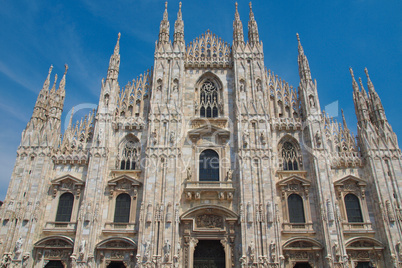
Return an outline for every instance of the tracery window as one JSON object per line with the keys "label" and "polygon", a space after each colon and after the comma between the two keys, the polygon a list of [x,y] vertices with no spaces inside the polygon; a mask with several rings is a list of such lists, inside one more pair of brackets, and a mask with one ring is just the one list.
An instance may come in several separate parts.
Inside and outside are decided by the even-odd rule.
{"label": "tracery window", "polygon": [[299,165],[298,161],[297,152],[295,146],[290,142],[285,142],[282,147],[283,168],[283,170],[297,170],[299,169]]}
{"label": "tracery window", "polygon": [[299,194],[290,194],[288,198],[289,221],[291,223],[305,223],[305,217],[304,212],[303,201]]}
{"label": "tracery window", "polygon": [[120,167],[120,169],[125,170],[134,170],[139,167],[138,166],[139,153],[140,149],[137,143],[133,141],[128,141],[125,145],[124,149],[122,151]]}
{"label": "tracery window", "polygon": [[115,209],[114,220],[115,223],[128,223],[129,221],[131,203],[131,199],[129,194],[124,193],[119,195],[118,195],[116,199]]}
{"label": "tracery window", "polygon": [[205,81],[201,87],[200,94],[200,117],[202,117],[213,118],[218,117],[219,103],[218,90],[214,83],[212,81],[208,80],[206,81]]}
{"label": "tracery window", "polygon": [[56,215],[56,222],[70,222],[73,207],[74,199],[74,195],[70,193],[65,193],[60,196],[59,201],[58,207]]}
{"label": "tracery window", "polygon": [[199,159],[199,181],[219,181],[219,156],[216,151],[208,149],[201,152]]}
{"label": "tracery window", "polygon": [[348,222],[363,222],[362,212],[361,209],[359,200],[357,196],[353,194],[347,194],[344,198],[346,211],[347,213]]}

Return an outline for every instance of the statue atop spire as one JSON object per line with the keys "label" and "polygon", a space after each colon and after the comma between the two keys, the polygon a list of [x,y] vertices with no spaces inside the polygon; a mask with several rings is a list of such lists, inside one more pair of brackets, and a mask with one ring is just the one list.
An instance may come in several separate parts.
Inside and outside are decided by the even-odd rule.
{"label": "statue atop spire", "polygon": [[364,69],[367,79],[367,83],[369,92],[375,92],[374,86],[370,78],[367,68]]}
{"label": "statue atop spire", "polygon": [[252,9],[252,4],[250,1],[249,5],[250,9],[248,27],[248,41],[251,46],[255,46],[253,45],[259,44],[259,38],[257,22],[255,20],[254,15]]}
{"label": "statue atop spire", "polygon": [[42,89],[47,90],[49,89],[50,83],[50,77],[53,67],[53,65],[51,65],[48,72],[48,75],[45,81]]}
{"label": "statue atop spire", "polygon": [[61,81],[60,82],[58,91],[59,90],[60,90],[64,91],[65,87],[66,78],[66,74],[68,69],[68,65],[66,63],[65,65],[65,71]]}
{"label": "statue atop spire", "polygon": [[358,92],[359,90],[359,88],[354,76],[353,70],[350,66],[349,70],[352,78],[352,85],[355,92]]}
{"label": "statue atop spire", "polygon": [[174,44],[184,44],[184,23],[182,19],[182,15],[181,8],[182,4],[180,1],[179,6],[179,10],[177,14],[177,19],[175,23],[174,40]]}
{"label": "statue atop spire", "polygon": [[312,81],[310,67],[306,56],[305,56],[303,48],[301,44],[299,35],[297,32],[296,37],[297,35],[298,45],[298,57],[299,73],[300,79],[304,81]]}
{"label": "statue atop spire", "polygon": [[160,24],[160,28],[158,44],[165,44],[169,42],[169,33],[170,25],[168,19],[167,4],[167,0],[165,3],[165,8],[163,16],[163,19]]}
{"label": "statue atop spire", "polygon": [[244,40],[243,27],[238,11],[238,4],[236,1],[235,5],[236,9],[235,14],[235,19],[233,23],[233,42],[234,46],[236,46],[240,44],[244,44]]}
{"label": "statue atop spire", "polygon": [[119,50],[120,49],[119,42],[121,34],[122,33],[118,33],[118,37],[117,42],[114,49],[114,53],[112,55],[110,59],[107,77],[108,80],[117,80],[119,72],[120,61],[120,57]]}

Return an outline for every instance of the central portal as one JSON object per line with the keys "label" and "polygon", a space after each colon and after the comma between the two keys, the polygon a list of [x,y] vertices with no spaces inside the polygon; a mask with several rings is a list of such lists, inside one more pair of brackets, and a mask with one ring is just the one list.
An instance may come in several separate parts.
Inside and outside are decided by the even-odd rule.
{"label": "central portal", "polygon": [[193,268],[225,268],[225,254],[224,249],[222,245],[219,240],[199,240],[194,252],[194,263]]}

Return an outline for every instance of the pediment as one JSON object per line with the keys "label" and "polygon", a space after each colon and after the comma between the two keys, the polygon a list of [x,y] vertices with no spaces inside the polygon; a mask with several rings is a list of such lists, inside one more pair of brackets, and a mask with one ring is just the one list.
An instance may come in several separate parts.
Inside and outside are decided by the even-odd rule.
{"label": "pediment", "polygon": [[51,181],[52,185],[56,185],[71,184],[71,183],[80,186],[85,184],[85,182],[71,175],[64,175],[64,176],[57,178]]}
{"label": "pediment", "polygon": [[106,249],[121,250],[125,250],[136,249],[137,247],[136,243],[131,239],[126,237],[112,237],[110,238],[102,241],[96,245],[96,249]]}
{"label": "pediment", "polygon": [[[230,133],[227,129],[223,128],[226,123],[226,119],[224,123],[220,122],[215,122],[212,120],[208,120],[205,122],[201,123],[198,125],[192,125],[196,127],[188,132],[188,136],[193,140],[197,140],[204,136],[213,136],[218,137],[221,139],[226,140],[230,138]],[[204,121],[206,120],[201,120]]]}
{"label": "pediment", "polygon": [[134,186],[140,186],[141,184],[141,182],[132,177],[125,174],[120,176],[119,176],[108,181],[108,185],[111,186],[121,185]]}
{"label": "pediment", "polygon": [[285,250],[320,250],[323,248],[321,244],[317,241],[309,238],[299,238],[295,237],[297,238],[293,238],[284,243],[283,248]]}
{"label": "pediment", "polygon": [[357,184],[359,186],[366,186],[367,184],[368,183],[364,180],[358,177],[351,175],[349,175],[345,177],[338,180],[333,184],[336,186],[341,186],[343,185],[352,183],[353,184]]}
{"label": "pediment", "polygon": [[311,185],[311,181],[308,179],[297,175],[294,175],[287,177],[280,180],[278,183],[279,186],[285,186],[291,184],[300,184],[303,186],[309,186]]}
{"label": "pediment", "polygon": [[364,248],[377,249],[384,249],[384,248],[383,244],[379,241],[373,238],[367,237],[355,237],[357,238],[353,238],[346,242],[346,248],[349,249],[360,249]]}

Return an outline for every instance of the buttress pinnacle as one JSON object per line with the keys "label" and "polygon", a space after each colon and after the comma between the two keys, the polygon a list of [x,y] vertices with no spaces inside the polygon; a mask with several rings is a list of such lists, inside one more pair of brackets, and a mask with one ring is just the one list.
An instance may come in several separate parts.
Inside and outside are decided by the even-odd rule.
{"label": "buttress pinnacle", "polygon": [[238,11],[238,4],[236,1],[235,6],[236,9],[235,14],[235,19],[233,23],[233,42],[236,47],[239,44],[244,44],[244,40],[243,27]]}
{"label": "buttress pinnacle", "polygon": [[161,21],[160,26],[159,38],[158,43],[161,44],[168,43],[169,41],[169,31],[170,25],[168,19],[167,4],[167,0],[165,3],[165,8],[163,16],[163,20]]}
{"label": "buttress pinnacle", "polygon": [[49,69],[48,74],[43,86],[43,89],[47,89],[48,91],[50,84],[50,77],[53,67],[53,65],[51,65]]}
{"label": "buttress pinnacle", "polygon": [[252,4],[250,1],[249,5],[250,9],[248,27],[248,40],[250,45],[253,46],[259,43],[259,36],[257,23],[255,20],[254,15],[252,9]]}
{"label": "buttress pinnacle", "polygon": [[298,42],[298,57],[299,73],[300,79],[304,81],[312,81],[310,67],[309,69],[309,64],[306,56],[304,53],[304,51],[300,41],[300,38],[298,34],[296,34]]}

